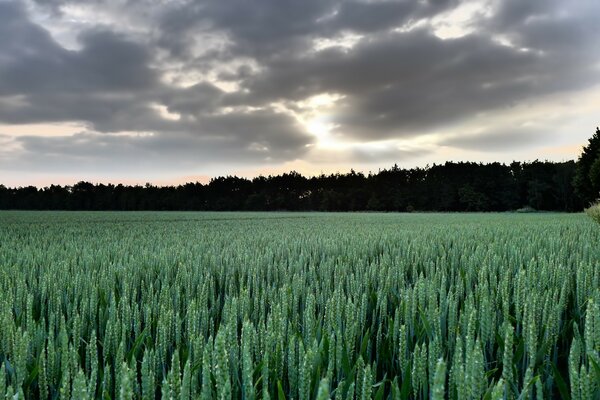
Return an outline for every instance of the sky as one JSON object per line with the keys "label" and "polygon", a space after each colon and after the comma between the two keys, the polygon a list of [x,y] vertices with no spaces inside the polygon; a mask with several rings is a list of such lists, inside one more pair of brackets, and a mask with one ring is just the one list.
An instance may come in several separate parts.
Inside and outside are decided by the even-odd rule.
{"label": "sky", "polygon": [[232,174],[248,177],[294,171],[307,175],[355,170],[367,172],[396,165],[408,168],[452,161],[574,160],[600,123],[600,1],[594,0],[209,0],[20,0],[0,0],[0,183],[9,186],[72,184],[83,179],[94,182],[176,184]]}

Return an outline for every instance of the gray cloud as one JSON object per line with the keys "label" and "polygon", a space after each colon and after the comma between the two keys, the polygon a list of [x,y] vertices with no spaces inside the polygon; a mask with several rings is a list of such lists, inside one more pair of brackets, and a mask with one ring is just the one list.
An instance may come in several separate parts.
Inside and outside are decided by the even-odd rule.
{"label": "gray cloud", "polygon": [[[12,39],[0,41],[0,95],[4,105],[0,111],[0,120],[7,123],[24,123],[58,121],[86,121],[102,130],[125,130],[129,128],[115,125],[121,114],[126,113],[134,119],[157,120],[146,103],[150,94],[160,87],[158,73],[149,66],[150,55],[147,49],[114,32],[95,30],[87,31],[80,36],[81,50],[77,51],[66,50],[53,40],[48,32],[29,21],[23,8],[15,2],[0,3],[0,36]],[[134,122],[133,129],[138,128]]]}
{"label": "gray cloud", "polygon": [[211,83],[206,82],[202,82],[188,88],[177,90],[168,91],[162,94],[160,99],[162,103],[168,105],[168,110],[173,113],[186,114],[184,115],[193,116],[199,113],[214,112],[222,106],[226,93]]}
{"label": "gray cloud", "polygon": [[476,151],[491,152],[502,152],[518,150],[542,143],[548,139],[548,135],[541,132],[536,129],[524,127],[512,127],[503,129],[489,129],[476,134],[469,134],[451,137],[441,140],[441,145]]}
{"label": "gray cloud", "polygon": [[388,29],[401,27],[412,20],[430,17],[435,15],[459,4],[460,0],[439,0],[419,1],[403,0],[399,1],[387,0],[374,2],[358,1],[343,1],[337,9],[337,13],[328,22],[332,24],[334,33],[336,29],[367,33],[380,32]]}
{"label": "gray cloud", "polygon": [[[302,152],[291,154],[287,151],[270,151],[261,146],[261,141],[245,143],[227,138],[168,135],[141,135],[137,136],[88,132],[83,132],[69,136],[20,136],[12,139],[11,144],[22,147],[22,153],[17,157],[0,157],[0,170],[17,171],[35,171],[41,168],[46,172],[76,171],[81,172],[117,172],[121,171],[140,172],[158,170],[162,172],[171,172],[184,170],[207,164],[224,166],[265,165],[301,156]],[[0,144],[7,138],[0,135]]]}
{"label": "gray cloud", "polygon": [[0,35],[11,40],[3,40],[0,44],[2,55],[0,59],[0,95],[34,95],[46,93],[79,93],[89,95],[94,95],[99,92],[104,93],[143,91],[151,90],[157,86],[158,78],[156,71],[149,67],[150,57],[147,49],[114,32],[98,30],[84,32],[79,39],[83,49],[79,51],[70,51],[63,48],[53,40],[49,33],[28,20],[23,9],[15,3],[0,3]]}
{"label": "gray cloud", "polygon": [[[510,47],[496,42],[493,32],[481,31],[455,39],[440,40],[425,27],[408,32],[380,33],[358,44],[350,52],[337,48],[290,58],[282,58],[270,63],[265,71],[248,82],[249,98],[298,99],[322,92],[334,92],[346,95],[345,101],[334,119],[340,126],[340,133],[357,138],[372,139],[422,134],[426,130],[469,118],[475,113],[506,108],[550,94],[583,89],[599,81],[597,65],[600,53],[591,40],[596,24],[585,16],[577,15],[556,20],[526,23],[522,31],[512,31],[516,44],[527,48]],[[587,28],[571,28],[573,23]]]}
{"label": "gray cloud", "polygon": [[[160,82],[159,70],[152,67],[152,49],[143,43],[136,43],[123,34],[97,29],[86,31],[79,36],[81,50],[73,51],[64,49],[43,29],[29,21],[24,9],[16,3],[0,3],[0,35],[6,37],[14,35],[14,40],[0,42],[0,121],[12,124],[72,121],[84,121],[93,130],[103,132],[136,131],[153,132],[162,139],[144,142],[165,148],[166,141],[188,141],[184,148],[196,145],[223,154],[253,152],[252,148],[263,149],[259,157],[279,160],[283,157],[294,157],[305,151],[305,145],[311,143],[312,137],[304,132],[293,119],[272,110],[265,110],[258,112],[236,111],[225,114],[217,113],[225,93],[213,85],[206,82],[187,88],[170,87]],[[86,136],[76,138],[64,137],[55,142],[48,138],[41,138],[36,142],[33,138],[23,139],[26,149],[42,152],[45,147],[32,145],[41,142],[50,151],[56,142],[63,144],[57,150],[64,151],[70,142],[80,153],[83,146],[99,145],[103,152],[107,144],[91,140]],[[162,118],[154,108],[154,104],[164,104],[169,111],[183,115],[179,121]],[[231,147],[231,151],[223,152],[221,142]],[[250,153],[247,159],[256,161],[259,156]],[[112,137],[108,140],[127,141],[121,137]],[[244,154],[239,154],[239,159],[245,159]]]}
{"label": "gray cloud", "polygon": [[[600,51],[598,47],[600,3],[594,0],[575,0],[567,3],[556,0],[493,0],[490,12],[474,16],[468,25],[473,30],[461,37],[446,40],[436,36],[432,18],[462,5],[458,0],[417,1],[307,0],[257,0],[156,2],[152,1],[107,1],[85,2],[91,11],[103,15],[103,22],[94,23],[94,14],[72,24],[67,0],[32,0],[27,7],[16,1],[0,1],[0,36],[11,40],[0,40],[0,122],[10,124],[81,121],[91,133],[56,138],[22,137],[16,139],[27,154],[49,162],[48,157],[84,158],[134,156],[203,164],[227,158],[249,163],[293,160],[303,156],[315,140],[294,117],[276,110],[272,103],[282,104],[294,111],[303,112],[298,101],[326,92],[344,95],[329,112],[337,136],[358,142],[418,136],[462,123],[483,112],[506,111],[517,105],[532,103],[545,96],[582,90],[600,82]],[[507,128],[469,136],[446,136],[440,144],[479,150],[506,145],[508,136],[517,147],[538,137],[538,132]],[[316,51],[315,40],[336,39],[348,33],[363,37],[351,48],[335,46]],[[54,26],[69,29],[79,48],[67,50],[50,32]],[[374,153],[366,151],[353,155],[358,162],[393,158],[396,151]],[[111,134],[124,131],[153,132],[153,136],[130,137]],[[155,106],[163,106],[180,119],[164,118]],[[169,83],[167,75],[187,83],[186,88]],[[133,20],[135,29],[124,23],[106,23],[106,16],[115,21]],[[235,83],[232,90],[223,90],[222,82]],[[419,21],[411,30],[406,27]]]}
{"label": "gray cloud", "polygon": [[200,122],[200,126],[215,137],[235,139],[250,146],[258,146],[278,158],[287,154],[292,160],[297,154],[298,150],[302,151],[304,147],[312,142],[312,137],[302,133],[302,128],[289,116],[284,114],[261,111],[253,111],[253,112],[218,115],[206,117]]}

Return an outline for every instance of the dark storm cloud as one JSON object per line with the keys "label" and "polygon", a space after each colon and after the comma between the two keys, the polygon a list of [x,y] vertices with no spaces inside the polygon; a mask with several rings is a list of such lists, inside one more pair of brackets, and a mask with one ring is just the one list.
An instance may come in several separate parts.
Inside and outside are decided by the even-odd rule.
{"label": "dark storm cloud", "polygon": [[[490,11],[476,15],[467,25],[473,30],[459,38],[443,39],[435,35],[431,19],[462,5],[463,1],[401,1],[279,0],[85,2],[88,7],[121,22],[93,25],[93,13],[77,29],[77,50],[68,50],[31,17],[37,12],[49,13],[44,26],[62,26],[69,18],[67,5],[78,5],[66,0],[36,0],[27,8],[17,1],[0,2],[0,36],[11,40],[0,40],[0,122],[12,124],[43,122],[82,121],[94,132],[151,131],[155,136],[135,138],[107,135],[103,145],[101,136],[60,137],[57,141],[43,138],[18,139],[27,152],[69,153],[69,147],[83,154],[108,151],[118,144],[168,152],[192,159],[230,157],[249,162],[260,160],[290,160],[302,156],[314,140],[291,115],[275,111],[274,102],[301,113],[299,101],[325,92],[343,95],[328,114],[336,135],[363,141],[417,136],[468,120],[474,115],[534,102],[541,97],[580,90],[599,82],[600,51],[598,47],[600,3],[590,0],[563,2],[556,0],[501,0],[490,2]],[[450,136],[443,144],[478,149],[498,145],[515,130],[499,130],[463,138]],[[348,34],[362,37],[352,48],[336,46],[334,41]],[[238,85],[226,92],[215,82],[208,82],[207,75]],[[163,78],[167,72],[190,85],[178,88]],[[316,51],[315,40],[333,39],[334,46]],[[155,106],[161,105],[180,119],[163,118]],[[357,160],[374,157],[367,152],[355,155]],[[128,31],[127,17],[139,25]],[[537,141],[537,131],[527,136]]]}
{"label": "dark storm cloud", "polygon": [[[333,119],[337,123],[341,134],[366,139],[418,135],[424,130],[464,119],[477,112],[510,107],[518,102],[558,91],[580,89],[597,81],[598,75],[592,63],[575,63],[570,59],[546,56],[534,51],[519,51],[495,42],[485,35],[469,35],[458,39],[442,40],[425,29],[419,29],[406,33],[389,33],[359,44],[350,52],[339,49],[330,49],[301,58],[291,58],[272,63],[269,69],[249,83],[247,98],[284,99],[300,99],[322,92],[339,93],[346,96]],[[587,56],[581,53],[579,60]]]}
{"label": "dark storm cloud", "polygon": [[522,87],[523,92],[529,90],[526,86],[536,84],[527,80],[532,69],[542,66],[540,56],[513,51],[507,47],[491,43],[486,39],[476,36],[471,36],[449,41],[441,40],[426,30],[419,29],[408,33],[391,33],[358,45],[350,53],[340,49],[331,49],[320,52],[303,59],[287,59],[271,65],[272,69],[252,81],[248,97],[262,96],[272,99],[301,99],[320,92],[333,92],[348,95],[346,102],[349,111],[339,116],[350,124],[359,124],[376,129],[409,126],[439,122],[462,111],[468,112],[485,103],[503,103],[512,95],[503,93],[512,86]]}
{"label": "dark storm cloud", "polygon": [[168,110],[173,113],[178,113],[190,116],[194,116],[200,113],[213,112],[222,106],[226,93],[211,83],[206,82],[202,82],[187,88],[178,90],[168,91],[161,95],[161,102],[168,105]]}
{"label": "dark storm cloud", "polygon": [[[248,82],[248,98],[298,99],[322,92],[335,92],[347,96],[334,119],[342,134],[365,139],[417,135],[426,130],[466,119],[478,112],[508,108],[518,103],[530,101],[545,95],[586,88],[598,82],[598,62],[600,53],[592,38],[598,37],[599,29],[589,11],[600,11],[600,6],[588,4],[585,15],[572,10],[569,15],[553,10],[538,18],[538,8],[525,8],[533,13],[530,19],[522,15],[523,9],[516,1],[513,5],[520,13],[503,4],[500,12],[504,20],[499,26],[510,27],[508,33],[496,28],[487,32],[484,27],[474,33],[455,39],[439,39],[426,27],[407,32],[389,32],[372,35],[349,51],[337,48],[295,57],[279,58],[269,63],[263,73]],[[513,47],[500,44],[496,35],[504,33],[515,42]],[[508,15],[513,15],[518,20],[508,25]],[[486,22],[493,26],[494,17]]]}
{"label": "dark storm cloud", "polygon": [[436,0],[422,1],[403,0],[401,1],[378,1],[374,2],[356,1],[343,1],[336,10],[337,12],[328,22],[332,30],[339,29],[343,29],[361,33],[377,32],[391,28],[395,28],[400,27],[414,19],[427,17],[435,15],[450,8],[458,4],[459,0]]}
{"label": "dark storm cloud", "polygon": [[204,62],[216,57],[220,60],[245,56],[259,58],[263,61],[291,56],[309,49],[314,39],[326,37],[333,37],[343,32],[374,33],[401,26],[412,19],[432,16],[458,3],[454,0],[433,0],[425,1],[403,0],[368,1],[312,0],[258,0],[254,1],[238,0],[226,1],[199,1],[181,2],[164,8],[164,11],[158,13],[158,43],[176,56],[190,56],[189,49],[196,33],[210,31],[223,33],[229,40],[231,45],[205,55]]}
{"label": "dark storm cloud", "polygon": [[[298,155],[296,152],[312,142],[312,137],[301,134],[301,129],[293,119],[288,115],[262,111],[254,111],[250,112],[208,116],[202,119],[199,126],[216,137],[237,139],[237,141],[251,146],[263,148],[274,156],[279,158],[284,155],[294,157]],[[234,131],[237,135],[232,138]]]}
{"label": "dark storm cloud", "polygon": [[[368,140],[421,134],[426,130],[467,119],[475,113],[508,108],[550,94],[583,89],[599,81],[597,65],[600,53],[593,41],[598,35],[598,27],[593,18],[600,10],[600,6],[588,1],[571,2],[567,13],[558,1],[506,1],[495,4],[491,17],[482,19],[476,31],[460,38],[444,40],[434,35],[428,26],[407,32],[389,32],[387,28],[400,25],[416,16],[430,16],[455,4],[450,2],[419,8],[420,2],[344,2],[340,5],[322,6],[320,12],[324,17],[316,18],[318,7],[308,7],[312,12],[301,14],[295,20],[295,28],[264,22],[285,20],[285,16],[280,13],[285,1],[273,9],[257,7],[253,11],[262,22],[235,21],[233,12],[223,19],[225,4],[218,1],[217,25],[228,32],[236,45],[248,51],[263,54],[264,46],[270,46],[261,60],[262,72],[257,75],[239,75],[237,79],[248,92],[226,97],[231,104],[266,103],[273,101],[291,102],[324,92],[335,92],[345,96],[333,119],[342,135]],[[336,47],[322,51],[298,51],[298,46],[305,45],[312,39],[342,31],[370,34],[351,50]],[[499,43],[504,36],[511,40],[512,47]],[[337,12],[328,16],[326,7],[330,7]],[[268,36],[273,37],[265,45],[264,38]],[[248,13],[241,13],[236,16],[241,19]]]}
{"label": "dark storm cloud", "polygon": [[144,103],[150,93],[159,87],[157,72],[149,67],[150,59],[149,50],[116,33],[96,30],[86,32],[80,36],[81,50],[77,51],[66,50],[53,40],[48,32],[28,20],[23,8],[16,3],[0,3],[0,37],[12,39],[0,41],[0,96],[3,100],[3,106],[0,110],[0,121],[8,123],[26,123],[79,120],[89,122],[99,130],[128,129],[114,125],[123,112],[133,118],[156,119],[151,111]]}
{"label": "dark storm cloud", "polygon": [[79,36],[82,51],[70,51],[63,48],[52,39],[48,32],[28,20],[23,9],[14,3],[0,3],[0,36],[11,39],[0,41],[0,95],[30,95],[47,93],[76,92],[92,95],[97,92],[126,92],[151,90],[156,86],[158,77],[156,71],[149,67],[150,58],[147,49],[118,34],[107,31],[89,31]]}
{"label": "dark storm cloud", "polygon": [[[250,113],[244,111],[213,115],[221,105],[224,92],[209,83],[200,83],[188,88],[170,87],[160,82],[159,71],[151,66],[152,49],[145,43],[137,43],[125,35],[99,28],[86,31],[79,35],[80,50],[68,50],[60,46],[48,32],[30,21],[23,7],[15,2],[0,3],[0,35],[13,40],[0,42],[0,122],[13,124],[71,121],[84,121],[93,130],[103,132],[135,131],[154,132],[166,140],[180,141],[189,140],[189,145],[221,151],[221,142],[240,152],[246,151],[247,146],[254,146],[268,152],[280,151],[282,155],[294,157],[305,151],[305,145],[311,143],[312,137],[302,131],[291,117],[267,110]],[[181,114],[182,118],[177,121],[162,118],[154,108],[154,104],[164,104],[170,112]],[[83,145],[93,145],[92,141],[73,140],[73,146],[81,152]],[[146,143],[164,146],[163,141],[151,140]],[[51,148],[51,139],[39,139]],[[71,139],[65,137],[60,140],[66,145]],[[272,159],[281,159],[279,154],[271,154]],[[205,142],[195,140],[199,138],[212,138]],[[42,151],[43,147],[37,146],[35,150]],[[107,146],[101,146],[102,151],[107,151]],[[256,160],[256,155],[248,158]]]}
{"label": "dark storm cloud", "polygon": [[499,2],[493,19],[489,23],[487,28],[491,31],[504,34],[519,46],[547,52],[548,57],[565,57],[572,56],[579,57],[570,61],[579,62],[598,61],[598,55],[597,40],[600,29],[596,23],[600,10],[600,3],[594,0],[561,1],[557,0],[534,0],[528,1],[507,0]]}

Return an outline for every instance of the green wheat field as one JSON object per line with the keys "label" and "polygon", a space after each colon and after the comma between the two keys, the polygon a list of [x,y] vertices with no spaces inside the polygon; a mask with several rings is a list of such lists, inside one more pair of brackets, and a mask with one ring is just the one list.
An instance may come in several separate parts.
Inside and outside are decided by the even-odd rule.
{"label": "green wheat field", "polygon": [[600,228],[583,214],[423,214],[219,213],[1,212],[0,221],[0,399],[308,399],[600,399]]}

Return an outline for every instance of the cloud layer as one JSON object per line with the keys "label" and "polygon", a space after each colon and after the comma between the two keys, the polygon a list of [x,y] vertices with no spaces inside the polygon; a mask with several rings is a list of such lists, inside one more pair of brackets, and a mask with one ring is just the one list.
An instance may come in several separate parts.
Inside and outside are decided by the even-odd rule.
{"label": "cloud layer", "polygon": [[[14,151],[0,151],[0,171],[36,170],[52,164],[57,171],[68,171],[82,166],[96,171],[133,168],[196,170],[209,166],[257,167],[305,160],[353,164],[387,162],[394,154],[407,160],[447,147],[462,151],[509,151],[561,140],[548,124],[538,121],[532,125],[521,109],[553,99],[598,91],[600,72],[599,24],[600,5],[597,1],[519,0],[460,1],[322,0],[139,1],[115,0],[80,3],[66,0],[0,1],[0,36],[9,39],[0,41],[0,132]],[[44,136],[43,125],[49,124],[80,123],[82,133]],[[13,136],[9,127],[36,123],[41,132]],[[484,115],[501,115],[505,117],[486,124]]]}

